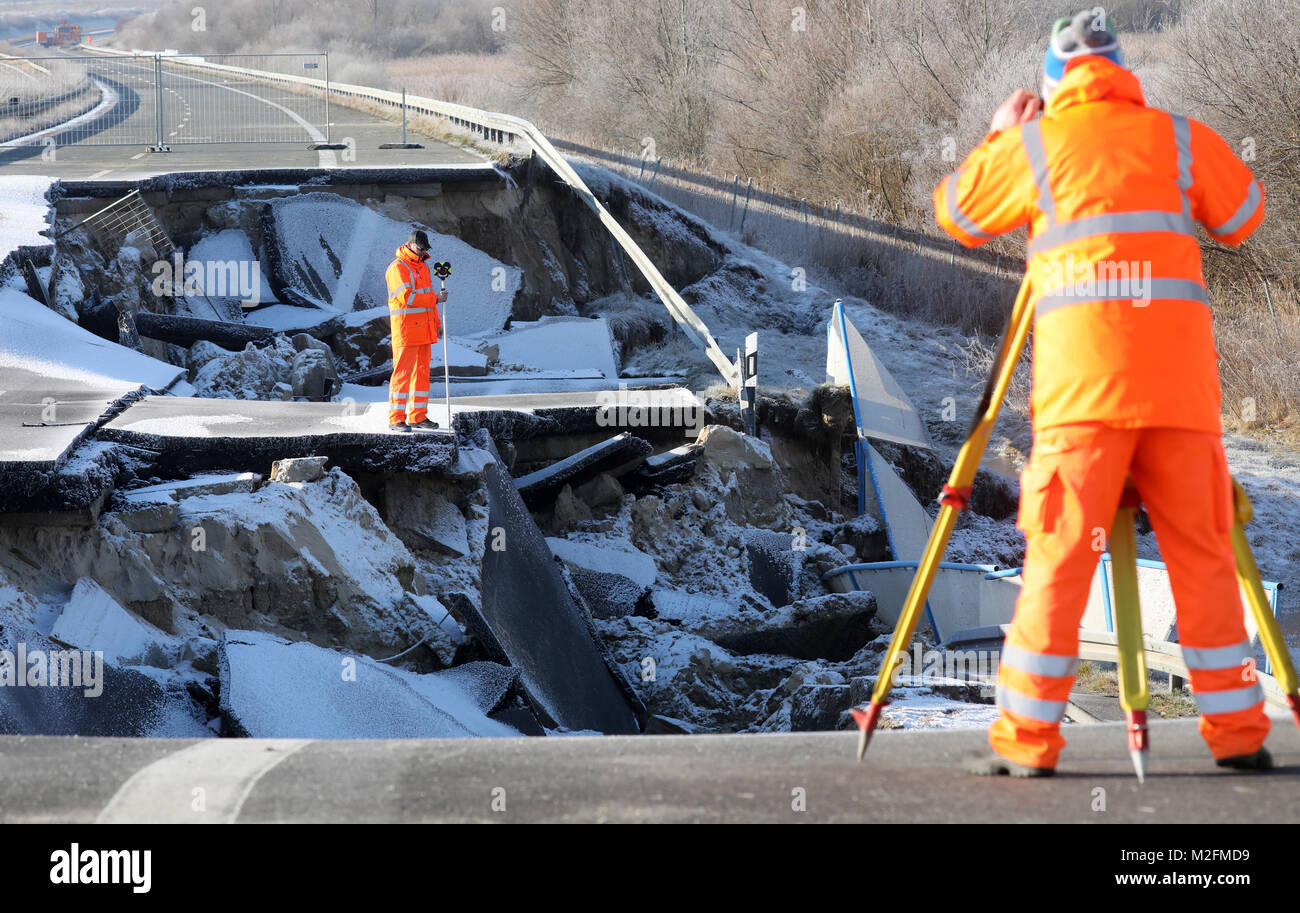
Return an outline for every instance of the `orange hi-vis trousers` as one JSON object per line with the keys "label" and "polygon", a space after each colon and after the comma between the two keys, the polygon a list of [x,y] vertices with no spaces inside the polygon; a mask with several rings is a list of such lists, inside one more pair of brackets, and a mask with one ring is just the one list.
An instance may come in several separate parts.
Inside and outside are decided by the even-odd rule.
{"label": "orange hi-vis trousers", "polygon": [[394,346],[393,372],[390,381],[388,424],[403,422],[417,423],[426,419],[430,392],[430,364],[432,349],[430,344],[422,345]]}
{"label": "orange hi-vis trousers", "polygon": [[1001,656],[997,693],[1000,715],[988,734],[993,750],[1008,760],[1038,768],[1054,768],[1065,743],[1059,728],[1078,665],[1078,632],[1095,570],[1113,524],[1127,478],[1131,476],[1149,516],[1169,575],[1176,606],[1179,638],[1201,717],[1199,730],[1216,759],[1252,753],[1261,747],[1270,729],[1247,635],[1230,536],[1234,520],[1231,481],[1220,437],[1214,433],[1171,428],[1119,428],[1096,422],[1052,426],[1035,433],[1030,461],[1022,473],[1019,525],[1028,540],[1022,589]]}

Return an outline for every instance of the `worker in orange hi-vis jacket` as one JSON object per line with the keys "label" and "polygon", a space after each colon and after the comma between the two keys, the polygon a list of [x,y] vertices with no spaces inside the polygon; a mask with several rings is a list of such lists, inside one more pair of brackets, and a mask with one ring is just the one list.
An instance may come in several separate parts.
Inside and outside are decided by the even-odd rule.
{"label": "worker in orange hi-vis jacket", "polygon": [[428,419],[431,353],[441,334],[441,322],[437,306],[447,300],[447,292],[435,290],[427,263],[430,245],[427,233],[416,229],[410,235],[407,242],[396,250],[396,257],[386,271],[393,357],[393,367],[389,392],[389,428],[398,432],[436,430],[439,426]]}
{"label": "worker in orange hi-vis jacket", "polygon": [[968,248],[1028,225],[1028,277],[1035,309],[1032,408],[1034,439],[1031,457],[1022,474],[1018,523],[1027,541],[1022,591],[1001,655],[997,694],[1000,716],[990,729],[991,755],[965,760],[968,772],[989,775],[1046,776],[1054,772],[1063,743],[1060,724],[1077,669],[1078,631],[1093,576],[1128,478],[1132,479],[1149,514],[1168,571],[1177,609],[1179,638],[1201,715],[1200,731],[1220,767],[1267,769],[1272,761],[1263,745],[1270,728],[1252,666],[1232,547],[1233,494],[1221,437],[1218,360],[1196,229],[1198,221],[1215,240],[1237,246],[1255,230],[1264,217],[1263,188],[1222,138],[1202,123],[1146,106],[1139,80],[1124,65],[1114,27],[1098,12],[1086,11],[1056,24],[1044,62],[1043,100],[1022,89],[1010,96],[994,115],[989,135],[933,193],[937,221]]}

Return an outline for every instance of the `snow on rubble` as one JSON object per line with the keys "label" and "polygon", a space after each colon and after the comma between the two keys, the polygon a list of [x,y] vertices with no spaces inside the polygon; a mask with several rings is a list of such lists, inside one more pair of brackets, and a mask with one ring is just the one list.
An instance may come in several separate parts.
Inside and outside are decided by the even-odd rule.
{"label": "snow on rubble", "polygon": [[512,694],[519,674],[495,663],[471,663],[443,672],[420,675],[391,667],[364,656],[351,656],[305,643],[296,643],[258,631],[230,630],[224,633],[220,648],[221,706],[224,714],[241,734],[261,738],[406,738],[505,737],[522,735],[516,728],[489,718]]}
{"label": "snow on rubble", "polygon": [[182,369],[96,336],[34,301],[24,293],[10,287],[0,287],[0,323],[5,329],[0,335],[0,369],[15,369],[89,386],[120,389],[124,392],[142,385],[162,390],[184,375]]}
{"label": "snow on rubble", "polygon": [[0,200],[4,200],[0,212],[0,256],[23,247],[41,246],[50,243],[42,233],[50,227],[50,205],[46,194],[57,179],[48,176],[34,175],[2,175],[0,179]]}

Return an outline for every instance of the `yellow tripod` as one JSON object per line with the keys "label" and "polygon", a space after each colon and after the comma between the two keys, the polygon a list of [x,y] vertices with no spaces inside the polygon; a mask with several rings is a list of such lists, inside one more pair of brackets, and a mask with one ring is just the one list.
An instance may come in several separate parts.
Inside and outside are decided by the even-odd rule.
{"label": "yellow tripod", "polygon": [[[858,759],[862,760],[891,691],[894,675],[912,639],[958,515],[967,506],[973,481],[1032,324],[1029,276],[1025,277],[1020,287],[998,357],[977,408],[975,421],[957,456],[948,481],[940,496],[941,507],[901,611],[867,708],[851,710],[859,728]],[[1127,491],[1116,516],[1111,537],[1112,566],[1115,584],[1115,621],[1120,658],[1119,669],[1122,705],[1128,718],[1129,747],[1139,778],[1144,778],[1149,738],[1146,720],[1149,697],[1138,593],[1134,520],[1140,501]],[[1271,612],[1243,527],[1254,515],[1245,491],[1234,481],[1235,523],[1232,535],[1238,578],[1245,592],[1263,644],[1299,728],[1300,724],[1300,685],[1279,628]]]}

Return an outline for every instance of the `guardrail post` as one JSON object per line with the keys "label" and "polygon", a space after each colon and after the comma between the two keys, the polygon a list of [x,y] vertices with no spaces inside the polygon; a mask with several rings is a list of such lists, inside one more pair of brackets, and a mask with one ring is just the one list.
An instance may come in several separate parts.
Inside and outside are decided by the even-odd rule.
{"label": "guardrail post", "polygon": [[748,335],[745,340],[745,348],[743,357],[738,349],[737,358],[739,371],[738,376],[738,398],[745,427],[745,433],[756,438],[758,434],[756,409],[757,403],[758,336],[756,332]]}
{"label": "guardrail post", "polygon": [[153,55],[155,87],[156,123],[156,142],[151,151],[156,152],[170,152],[169,147],[165,144],[164,137],[163,96],[161,55]]}
{"label": "guardrail post", "polygon": [[[324,52],[325,84],[325,108],[326,144],[332,144],[332,128],[330,108],[330,102],[331,88],[329,72],[328,52]],[[402,140],[405,141],[405,135]]]}

